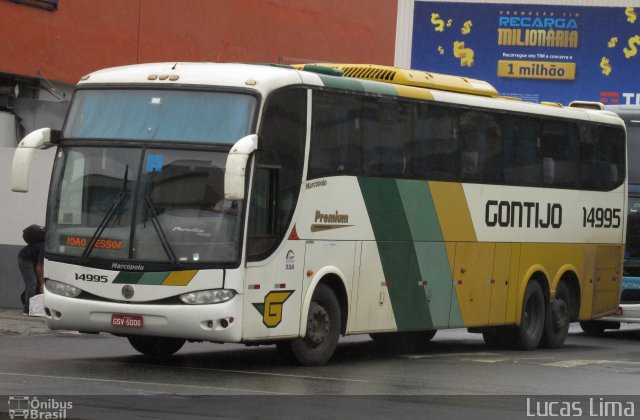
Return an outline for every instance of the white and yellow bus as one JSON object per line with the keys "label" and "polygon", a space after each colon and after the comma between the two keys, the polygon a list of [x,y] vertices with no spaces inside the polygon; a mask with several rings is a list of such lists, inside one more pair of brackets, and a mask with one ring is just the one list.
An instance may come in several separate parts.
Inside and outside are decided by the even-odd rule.
{"label": "white and yellow bus", "polygon": [[500,97],[493,87],[482,81],[382,66],[325,64],[288,67],[244,64],[162,63],[107,69],[84,76],[78,85],[62,133],[42,129],[29,134],[18,147],[14,161],[14,190],[27,190],[29,160],[35,148],[57,145],[47,215],[45,311],[49,328],[126,336],[135,349],[153,358],[174,354],[187,341],[273,343],[296,364],[321,365],[331,357],[341,335],[368,334],[377,339],[430,340],[438,329],[463,327],[483,334],[487,344],[529,348],[561,346],[571,321],[588,320],[616,312],[622,272],[627,190],[624,123],[612,112],[551,104],[533,104]]}

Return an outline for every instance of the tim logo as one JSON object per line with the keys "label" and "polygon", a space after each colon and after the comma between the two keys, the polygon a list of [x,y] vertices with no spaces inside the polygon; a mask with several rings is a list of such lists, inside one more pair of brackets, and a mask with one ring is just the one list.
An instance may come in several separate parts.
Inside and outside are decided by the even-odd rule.
{"label": "tim logo", "polygon": [[264,325],[268,328],[273,328],[277,326],[281,323],[283,314],[283,306],[286,300],[292,295],[294,291],[286,291],[272,291],[267,294],[264,299],[264,303],[253,303],[253,306],[262,314]]}
{"label": "tim logo", "polygon": [[624,92],[604,91],[599,93],[599,101],[604,104],[608,104],[615,105],[613,104],[628,105],[640,105],[640,93]]}

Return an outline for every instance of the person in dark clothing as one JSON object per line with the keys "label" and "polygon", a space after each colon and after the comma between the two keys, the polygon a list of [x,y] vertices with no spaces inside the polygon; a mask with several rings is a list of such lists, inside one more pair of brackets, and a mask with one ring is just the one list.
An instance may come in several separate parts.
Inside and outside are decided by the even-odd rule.
{"label": "person in dark clothing", "polygon": [[31,225],[23,230],[23,238],[27,245],[21,249],[18,255],[18,266],[25,284],[25,290],[23,294],[23,315],[29,315],[29,302],[32,297],[44,291],[43,261],[44,261],[44,243],[45,235],[43,227],[36,225]]}

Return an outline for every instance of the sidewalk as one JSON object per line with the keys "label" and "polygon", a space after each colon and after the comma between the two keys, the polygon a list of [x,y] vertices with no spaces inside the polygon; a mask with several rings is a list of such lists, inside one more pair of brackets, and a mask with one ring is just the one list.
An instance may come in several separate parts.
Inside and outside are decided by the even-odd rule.
{"label": "sidewalk", "polygon": [[18,335],[21,336],[42,335],[53,334],[53,331],[47,327],[44,317],[28,316],[24,316],[21,309],[0,309],[0,336]]}

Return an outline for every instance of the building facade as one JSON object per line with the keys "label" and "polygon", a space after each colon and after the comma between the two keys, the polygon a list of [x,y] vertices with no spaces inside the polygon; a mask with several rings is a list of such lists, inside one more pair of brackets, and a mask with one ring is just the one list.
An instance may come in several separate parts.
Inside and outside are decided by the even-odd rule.
{"label": "building facade", "polygon": [[13,152],[18,142],[26,133],[41,127],[61,128],[75,84],[83,75],[102,68],[149,62],[263,62],[287,64],[322,61],[371,63],[392,65],[394,60],[397,0],[179,0],[0,0],[0,25],[3,29],[0,46],[0,196],[3,216],[0,231],[0,307],[20,307],[21,280],[16,263],[16,256],[23,243],[21,236],[22,228],[33,223],[44,224],[46,200],[54,151],[38,151],[31,175],[30,193],[10,193],[10,171]]}

